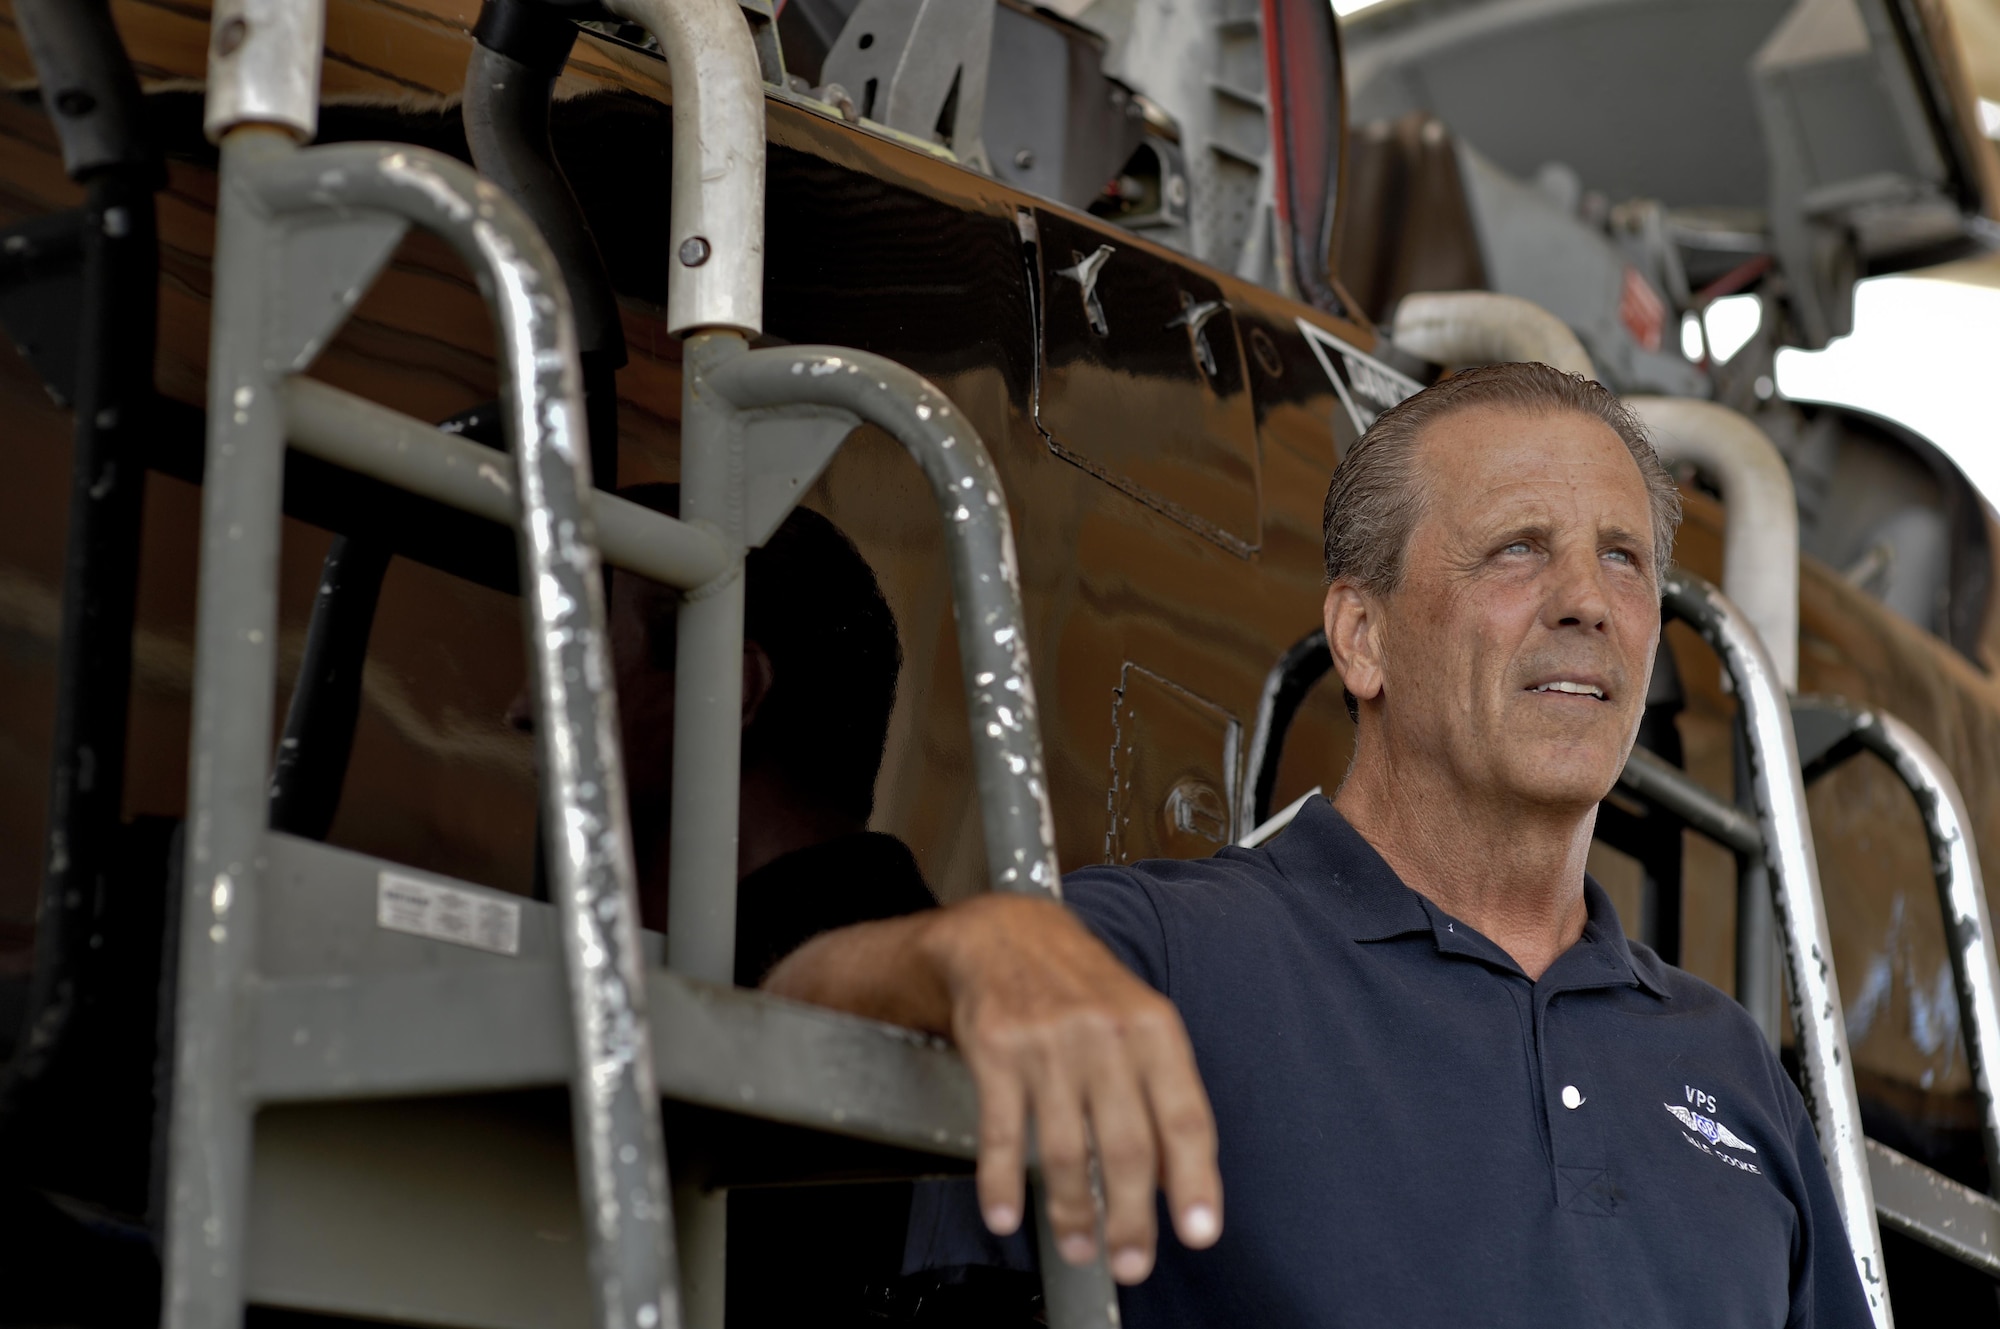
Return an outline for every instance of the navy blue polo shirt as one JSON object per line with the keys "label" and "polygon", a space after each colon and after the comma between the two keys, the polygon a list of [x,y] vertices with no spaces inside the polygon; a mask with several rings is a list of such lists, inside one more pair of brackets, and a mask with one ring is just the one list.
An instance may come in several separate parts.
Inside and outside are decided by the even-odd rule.
{"label": "navy blue polo shirt", "polygon": [[1603,889],[1589,881],[1583,937],[1534,982],[1496,945],[1410,889],[1327,801],[1313,799],[1278,838],[1260,850],[1227,849],[1212,859],[1083,869],[1065,880],[1066,902],[1136,973],[1173,1000],[1185,1021],[1217,1120],[1225,1198],[1225,1233],[1213,1249],[1192,1253],[1164,1233],[1157,1272],[1122,1296],[1128,1326],[1619,1326],[1865,1329],[1871,1322],[1804,1103],[1753,1023],[1733,1000],[1626,939]]}

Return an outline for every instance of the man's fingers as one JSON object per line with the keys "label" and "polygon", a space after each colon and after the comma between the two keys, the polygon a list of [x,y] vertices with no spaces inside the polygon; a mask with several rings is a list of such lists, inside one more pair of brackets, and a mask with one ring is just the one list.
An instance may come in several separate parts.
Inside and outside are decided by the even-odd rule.
{"label": "man's fingers", "polygon": [[1069,1264],[1084,1264],[1096,1255],[1097,1212],[1090,1177],[1090,1151],[1082,1099],[1077,1085],[1056,1066],[1048,1066],[1031,1089],[1041,1173],[1047,1201],[1047,1216],[1060,1255]]}
{"label": "man's fingers", "polygon": [[1014,1068],[974,1067],[980,1114],[980,1140],[976,1184],[983,1218],[989,1229],[999,1236],[1009,1235],[1019,1227],[1024,1211],[1025,1089]]}
{"label": "man's fingers", "polygon": [[1155,1209],[1159,1155],[1145,1095],[1129,1056],[1115,1046],[1093,1058],[1089,1105],[1105,1203],[1105,1236],[1110,1270],[1118,1282],[1130,1285],[1144,1280],[1153,1268],[1156,1238]]}
{"label": "man's fingers", "polygon": [[1157,1136],[1162,1183],[1179,1240],[1192,1250],[1208,1247],[1220,1237],[1222,1221],[1222,1190],[1213,1115],[1183,1025],[1170,1011],[1167,1018],[1149,1021],[1134,1032],[1133,1047]]}

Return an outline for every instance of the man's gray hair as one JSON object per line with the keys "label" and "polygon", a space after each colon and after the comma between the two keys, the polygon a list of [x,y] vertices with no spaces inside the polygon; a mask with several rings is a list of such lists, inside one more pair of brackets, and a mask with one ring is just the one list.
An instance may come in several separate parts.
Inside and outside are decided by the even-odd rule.
{"label": "man's gray hair", "polygon": [[1335,467],[1322,514],[1327,581],[1345,579],[1373,595],[1393,592],[1401,580],[1406,545],[1425,504],[1416,446],[1430,425],[1467,410],[1495,407],[1540,415],[1568,412],[1600,420],[1615,432],[1631,454],[1648,489],[1653,528],[1655,576],[1667,568],[1682,513],[1680,489],[1662,465],[1638,418],[1609,390],[1598,382],[1539,363],[1511,362],[1468,369],[1439,382],[1384,412]]}

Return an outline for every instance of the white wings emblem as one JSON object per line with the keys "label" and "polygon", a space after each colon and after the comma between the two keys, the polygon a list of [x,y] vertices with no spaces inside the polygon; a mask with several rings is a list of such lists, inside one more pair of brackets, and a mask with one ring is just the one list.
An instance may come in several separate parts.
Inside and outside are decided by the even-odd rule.
{"label": "white wings emblem", "polygon": [[1685,1107],[1671,1104],[1663,1104],[1667,1110],[1680,1120],[1685,1126],[1703,1136],[1712,1143],[1717,1143],[1733,1149],[1756,1153],[1756,1148],[1743,1140],[1717,1121],[1693,1112]]}

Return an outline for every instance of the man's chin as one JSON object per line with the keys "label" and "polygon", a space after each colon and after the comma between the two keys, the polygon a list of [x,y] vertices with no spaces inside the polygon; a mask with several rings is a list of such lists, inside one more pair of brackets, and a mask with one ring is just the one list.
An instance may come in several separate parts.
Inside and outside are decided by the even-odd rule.
{"label": "man's chin", "polygon": [[1624,765],[1624,748],[1578,752],[1572,747],[1557,745],[1538,753],[1519,752],[1506,765],[1505,783],[1509,794],[1525,806],[1551,811],[1586,812],[1602,800],[1615,785]]}

